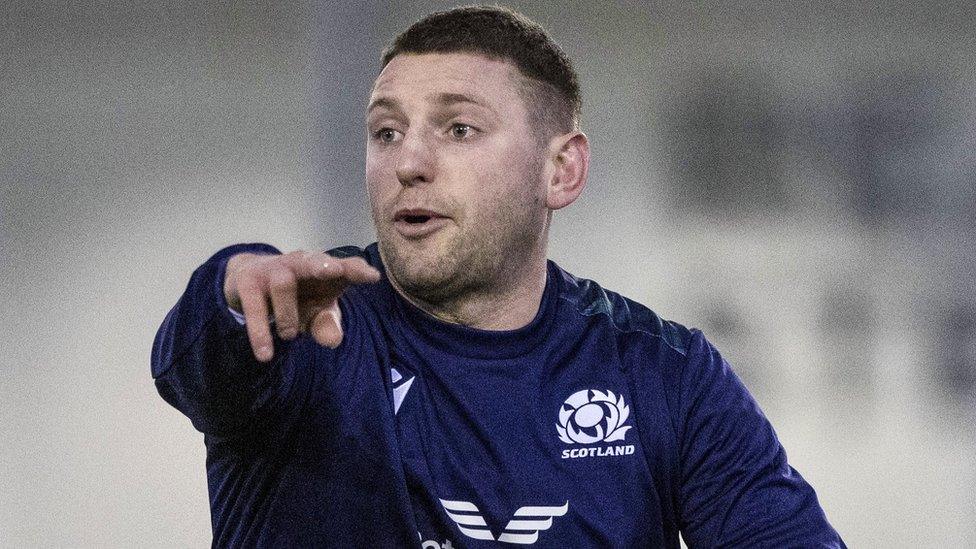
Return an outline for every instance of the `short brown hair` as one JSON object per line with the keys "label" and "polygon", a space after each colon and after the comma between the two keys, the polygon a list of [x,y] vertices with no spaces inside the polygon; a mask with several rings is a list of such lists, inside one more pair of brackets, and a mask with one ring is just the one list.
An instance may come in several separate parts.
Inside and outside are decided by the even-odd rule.
{"label": "short brown hair", "polygon": [[577,76],[569,59],[541,26],[511,9],[492,6],[468,6],[433,13],[416,22],[395,38],[393,42],[382,54],[382,68],[399,54],[448,53],[471,53],[480,54],[492,59],[508,61],[514,64],[526,81],[520,92],[528,107],[532,122],[542,128],[546,139],[557,133],[567,133],[578,128],[581,100]]}

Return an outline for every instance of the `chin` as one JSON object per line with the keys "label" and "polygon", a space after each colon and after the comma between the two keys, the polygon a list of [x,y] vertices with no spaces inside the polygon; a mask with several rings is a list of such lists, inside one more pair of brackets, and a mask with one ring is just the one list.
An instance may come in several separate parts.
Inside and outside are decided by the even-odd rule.
{"label": "chin", "polygon": [[380,241],[380,249],[385,268],[392,277],[403,290],[414,295],[423,295],[429,293],[437,293],[437,289],[449,284],[455,276],[454,257],[440,246],[430,249],[417,246],[409,242],[386,242]]}
{"label": "chin", "polygon": [[457,287],[461,281],[451,266],[438,263],[421,262],[409,260],[404,263],[399,263],[388,267],[390,273],[400,287],[402,291],[409,295],[423,300],[430,303],[436,303],[451,299],[458,293]]}

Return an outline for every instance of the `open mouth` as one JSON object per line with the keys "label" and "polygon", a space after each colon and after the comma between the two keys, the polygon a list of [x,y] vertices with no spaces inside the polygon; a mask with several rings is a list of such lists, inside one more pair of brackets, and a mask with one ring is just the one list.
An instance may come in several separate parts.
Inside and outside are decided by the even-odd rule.
{"label": "open mouth", "polygon": [[401,220],[411,224],[421,224],[426,222],[432,218],[432,216],[424,215],[403,215]]}
{"label": "open mouth", "polygon": [[428,235],[446,225],[449,220],[446,216],[441,215],[435,212],[423,209],[404,209],[397,212],[394,217],[394,225],[402,235],[412,238],[417,238]]}
{"label": "open mouth", "polygon": [[413,225],[419,224],[423,224],[433,219],[444,218],[445,216],[440,215],[433,211],[422,209],[404,209],[397,211],[394,217],[394,222],[402,222]]}

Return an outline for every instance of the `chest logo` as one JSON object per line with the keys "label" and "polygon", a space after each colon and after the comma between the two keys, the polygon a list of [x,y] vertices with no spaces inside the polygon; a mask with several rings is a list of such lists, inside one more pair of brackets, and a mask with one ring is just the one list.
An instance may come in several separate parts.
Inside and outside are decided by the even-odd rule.
{"label": "chest logo", "polygon": [[[569,396],[559,409],[557,431],[560,441],[572,445],[584,445],[623,441],[631,426],[625,425],[630,415],[630,408],[625,404],[623,395],[619,396],[608,390],[604,392],[597,390],[581,390]],[[623,455],[634,454],[634,445],[622,446],[608,446],[601,448],[578,448],[562,450],[562,458],[568,458]]]}
{"label": "chest logo", "polygon": [[[514,516],[507,524],[504,530],[497,538],[498,542],[527,545],[535,543],[538,539],[539,533],[552,527],[554,517],[564,516],[568,510],[568,500],[562,506],[527,506],[521,507],[515,511]],[[455,522],[461,533],[470,538],[491,541],[496,541],[481,512],[474,503],[463,501],[453,501],[440,499],[440,501],[448,516]]]}
{"label": "chest logo", "polygon": [[391,368],[391,378],[393,386],[394,411],[394,415],[398,414],[399,409],[405,398],[415,378],[416,377],[404,378],[395,368]]}

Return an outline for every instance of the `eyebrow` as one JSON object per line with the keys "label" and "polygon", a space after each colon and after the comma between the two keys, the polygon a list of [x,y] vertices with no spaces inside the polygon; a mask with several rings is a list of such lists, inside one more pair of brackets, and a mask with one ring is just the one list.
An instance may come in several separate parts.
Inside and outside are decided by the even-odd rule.
{"label": "eyebrow", "polygon": [[367,115],[377,108],[386,108],[391,110],[400,111],[399,104],[395,99],[384,97],[379,97],[370,102],[366,110]]}
{"label": "eyebrow", "polygon": [[[494,109],[470,96],[458,93],[440,93],[435,96],[435,102],[440,106],[444,107],[467,103],[486,109],[494,113]],[[399,102],[392,98],[381,96],[371,101],[366,110],[367,115],[377,108],[386,108],[398,112],[402,111]]]}
{"label": "eyebrow", "polygon": [[461,103],[467,103],[487,109],[492,110],[490,107],[475,99],[465,94],[453,93],[441,93],[436,96],[436,102],[442,106],[450,106]]}

